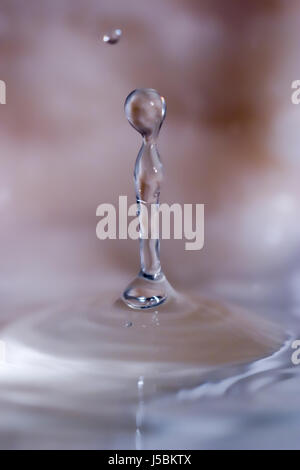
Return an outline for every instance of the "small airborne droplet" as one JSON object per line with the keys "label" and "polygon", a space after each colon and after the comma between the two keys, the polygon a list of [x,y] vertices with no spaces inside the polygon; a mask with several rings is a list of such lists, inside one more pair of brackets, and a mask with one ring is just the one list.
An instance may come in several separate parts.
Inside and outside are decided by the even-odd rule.
{"label": "small airborne droplet", "polygon": [[108,33],[103,36],[103,42],[109,44],[114,44],[118,43],[122,36],[122,30],[120,29],[116,29]]}

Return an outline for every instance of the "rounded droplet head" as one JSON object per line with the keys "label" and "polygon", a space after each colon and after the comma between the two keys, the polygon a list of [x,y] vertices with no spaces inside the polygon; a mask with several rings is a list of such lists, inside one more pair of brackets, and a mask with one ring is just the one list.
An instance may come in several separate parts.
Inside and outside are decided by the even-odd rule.
{"label": "rounded droplet head", "polygon": [[166,104],[165,99],[155,90],[146,88],[144,89],[137,89],[130,93],[126,99],[125,104],[125,114],[130,124],[144,137],[157,136],[166,114]]}

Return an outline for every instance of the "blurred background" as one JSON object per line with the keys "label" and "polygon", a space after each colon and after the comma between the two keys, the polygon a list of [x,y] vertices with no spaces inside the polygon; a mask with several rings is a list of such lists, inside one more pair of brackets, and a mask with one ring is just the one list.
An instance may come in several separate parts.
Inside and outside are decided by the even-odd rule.
{"label": "blurred background", "polygon": [[[96,207],[102,203],[117,203],[120,195],[128,195],[129,203],[134,203],[133,168],[141,142],[140,136],[129,126],[123,111],[124,98],[135,88],[148,87],[157,89],[167,100],[167,117],[160,134],[159,147],[165,170],[165,179],[161,196],[163,202],[205,204],[205,245],[202,251],[184,251],[184,240],[162,241],[161,253],[163,269],[175,288],[209,293],[279,315],[284,323],[290,305],[291,313],[299,314],[300,252],[299,198],[300,142],[300,108],[291,103],[291,82],[300,78],[300,6],[298,0],[153,0],[149,2],[137,0],[0,0],[0,78],[7,84],[7,105],[0,105],[0,214],[1,220],[0,327],[53,302],[71,301],[113,288],[116,298],[139,269],[138,243],[131,240],[97,240],[96,235]],[[117,27],[123,30],[119,44],[111,45],[102,42],[103,35]],[[8,429],[12,422],[8,416]]]}
{"label": "blurred background", "polygon": [[[57,284],[86,275],[99,278],[105,269],[124,273],[124,281],[138,270],[138,247],[134,241],[100,241],[95,238],[96,208],[102,202],[117,203],[119,195],[126,195],[134,202],[132,172],[141,140],[124,118],[123,104],[128,92],[139,87],[155,87],[167,100],[168,114],[160,136],[160,151],[165,167],[165,183],[162,193],[163,202],[206,203],[205,248],[199,252],[186,252],[182,241],[162,242],[162,257],[165,271],[176,286],[197,285],[217,276],[233,277],[270,275],[293,266],[299,250],[298,127],[300,111],[291,101],[291,82],[299,77],[299,3],[279,0],[201,0],[184,2],[173,0],[142,2],[135,0],[0,0],[0,78],[7,83],[7,104],[0,107],[1,163],[0,205],[2,226],[1,236],[2,300],[28,295],[28,286],[40,282],[40,291],[50,287],[46,277],[51,274]],[[123,29],[122,40],[115,46],[102,43],[103,34],[115,28]],[[54,285],[55,294],[62,287]]]}
{"label": "blurred background", "polygon": [[[51,271],[62,282],[67,282],[67,275],[100,274],[104,268],[134,274],[138,266],[138,247],[134,241],[98,241],[95,236],[96,208],[102,202],[118,202],[118,195],[125,194],[134,202],[132,175],[135,159],[141,142],[139,136],[129,127],[123,112],[123,104],[128,92],[139,87],[154,87],[167,99],[168,115],[160,136],[160,151],[165,167],[165,183],[162,193],[163,202],[206,203],[205,248],[199,252],[185,252],[183,241],[162,242],[162,255],[165,271],[175,285],[199,284],[216,275],[239,276],[247,274],[255,277],[291,267],[299,250],[298,127],[300,111],[291,101],[291,82],[298,78],[299,3],[294,1],[270,0],[155,1],[121,0],[0,0],[0,78],[7,83],[7,105],[0,106],[1,134],[1,179],[0,190],[1,218],[2,299],[11,294],[9,286],[13,286],[14,297],[26,282],[43,282],[43,276]],[[103,34],[115,28],[123,29],[122,40],[115,46],[102,43]]]}

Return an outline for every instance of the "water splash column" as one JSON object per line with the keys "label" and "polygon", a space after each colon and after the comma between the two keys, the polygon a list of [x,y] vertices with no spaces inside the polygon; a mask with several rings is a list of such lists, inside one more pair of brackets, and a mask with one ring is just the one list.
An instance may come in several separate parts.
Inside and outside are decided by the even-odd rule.
{"label": "water splash column", "polygon": [[161,304],[167,300],[170,286],[161,268],[160,259],[160,249],[159,234],[155,231],[159,208],[160,189],[163,177],[163,168],[157,146],[158,135],[166,114],[166,100],[154,89],[138,89],[129,94],[125,102],[125,113],[129,123],[143,136],[143,143],[136,160],[134,175],[135,189],[139,220],[140,244],[140,259],[141,267],[139,275],[125,290],[122,298],[127,305],[136,309],[141,309],[155,307]]}

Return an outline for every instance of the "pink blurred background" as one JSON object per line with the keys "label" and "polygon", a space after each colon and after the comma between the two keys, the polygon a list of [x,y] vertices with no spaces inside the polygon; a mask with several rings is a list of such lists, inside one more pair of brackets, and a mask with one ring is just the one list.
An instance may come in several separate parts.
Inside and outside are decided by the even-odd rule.
{"label": "pink blurred background", "polygon": [[[166,97],[168,110],[159,145],[166,175],[161,197],[164,202],[205,203],[205,248],[197,253],[184,251],[184,241],[162,241],[162,258],[164,270],[175,287],[198,289],[218,279],[225,284],[230,279],[251,279],[253,289],[260,279],[269,279],[288,270],[298,273],[299,231],[299,138],[300,109],[291,103],[291,82],[299,77],[300,6],[298,1],[268,0],[198,0],[185,2],[174,0],[143,2],[136,0],[0,0],[0,78],[7,83],[7,104],[0,106],[1,173],[0,178],[1,243],[0,247],[1,265],[0,289],[3,306],[2,319],[45,301],[91,293],[106,282],[119,293],[138,270],[138,244],[132,240],[99,241],[96,237],[96,207],[103,202],[117,203],[119,195],[128,195],[130,204],[134,202],[133,167],[141,143],[138,134],[127,124],[122,105],[129,92],[138,87],[153,87]],[[116,46],[102,43],[103,34],[115,28],[123,29],[123,37]]]}

